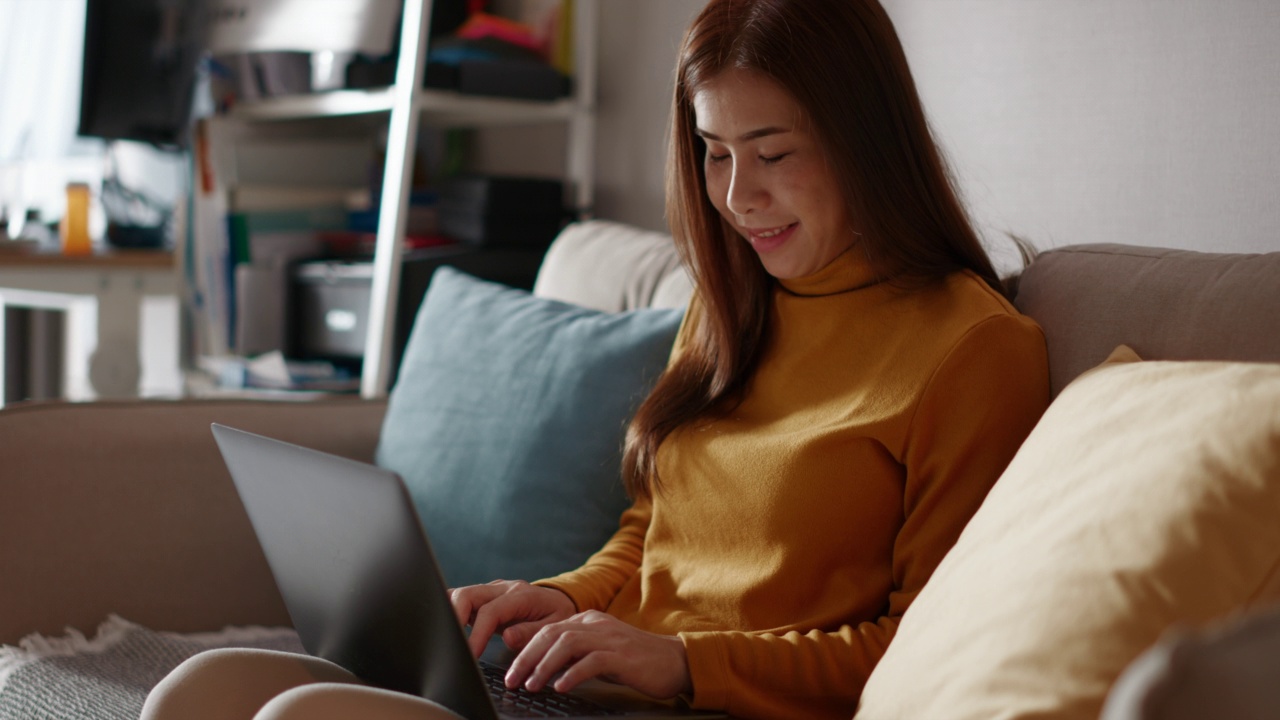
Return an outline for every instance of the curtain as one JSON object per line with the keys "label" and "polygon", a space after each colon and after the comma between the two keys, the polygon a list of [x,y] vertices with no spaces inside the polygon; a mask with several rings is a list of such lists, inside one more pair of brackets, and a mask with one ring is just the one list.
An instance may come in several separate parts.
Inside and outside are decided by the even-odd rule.
{"label": "curtain", "polygon": [[63,209],[65,183],[70,180],[100,181],[103,146],[101,141],[77,138],[86,0],[0,0],[0,213],[20,214],[27,208],[38,208],[47,220],[59,216]]}

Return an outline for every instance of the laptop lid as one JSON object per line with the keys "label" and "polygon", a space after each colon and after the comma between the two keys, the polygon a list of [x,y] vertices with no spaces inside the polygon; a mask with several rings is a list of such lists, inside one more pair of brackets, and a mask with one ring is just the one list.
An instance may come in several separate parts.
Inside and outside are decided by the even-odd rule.
{"label": "laptop lid", "polygon": [[302,643],[308,653],[340,665],[372,685],[426,697],[467,718],[497,719],[496,711],[455,616],[428,541],[402,481],[391,471],[215,424],[214,435]]}
{"label": "laptop lid", "polygon": [[[471,720],[495,720],[508,716],[498,711],[459,625],[425,531],[401,478],[391,471],[213,423],[213,433],[306,652],[339,665],[372,685],[425,697]],[[637,718],[726,717],[647,698],[631,689],[594,680],[569,693],[592,702],[605,715]],[[594,713],[574,717],[599,717]]]}

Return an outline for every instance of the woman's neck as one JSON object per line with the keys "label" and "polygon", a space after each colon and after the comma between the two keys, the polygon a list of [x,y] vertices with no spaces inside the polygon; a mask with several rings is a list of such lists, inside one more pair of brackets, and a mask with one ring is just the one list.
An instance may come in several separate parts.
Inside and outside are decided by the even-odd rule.
{"label": "woman's neck", "polygon": [[788,293],[799,296],[824,296],[860,290],[878,284],[881,280],[865,256],[854,246],[839,255],[817,272],[797,278],[778,279],[779,286]]}

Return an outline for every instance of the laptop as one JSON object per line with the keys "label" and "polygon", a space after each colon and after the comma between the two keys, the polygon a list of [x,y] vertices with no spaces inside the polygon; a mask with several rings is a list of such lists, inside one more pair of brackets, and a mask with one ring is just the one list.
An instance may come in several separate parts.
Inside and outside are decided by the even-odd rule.
{"label": "laptop", "polygon": [[215,424],[212,430],[304,648],[312,655],[336,663],[372,686],[419,695],[471,720],[525,717],[630,718],[726,717],[653,700],[621,686],[594,680],[566,694],[506,689],[501,680],[512,655],[497,638],[479,662],[472,655],[455,614],[429,542],[403,481],[392,471]]}

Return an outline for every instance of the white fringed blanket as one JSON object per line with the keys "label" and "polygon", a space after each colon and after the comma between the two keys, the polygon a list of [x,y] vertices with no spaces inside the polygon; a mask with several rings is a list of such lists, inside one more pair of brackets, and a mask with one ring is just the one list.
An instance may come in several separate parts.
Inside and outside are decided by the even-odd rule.
{"label": "white fringed blanket", "polygon": [[137,720],[148,692],[175,667],[188,658],[204,650],[223,647],[250,647],[296,652],[303,652],[295,631],[287,628],[232,627],[216,633],[185,634],[151,631],[112,614],[100,627],[92,640],[72,629],[64,637],[27,636],[16,646],[0,646],[0,720],[80,720],[84,718]]}

